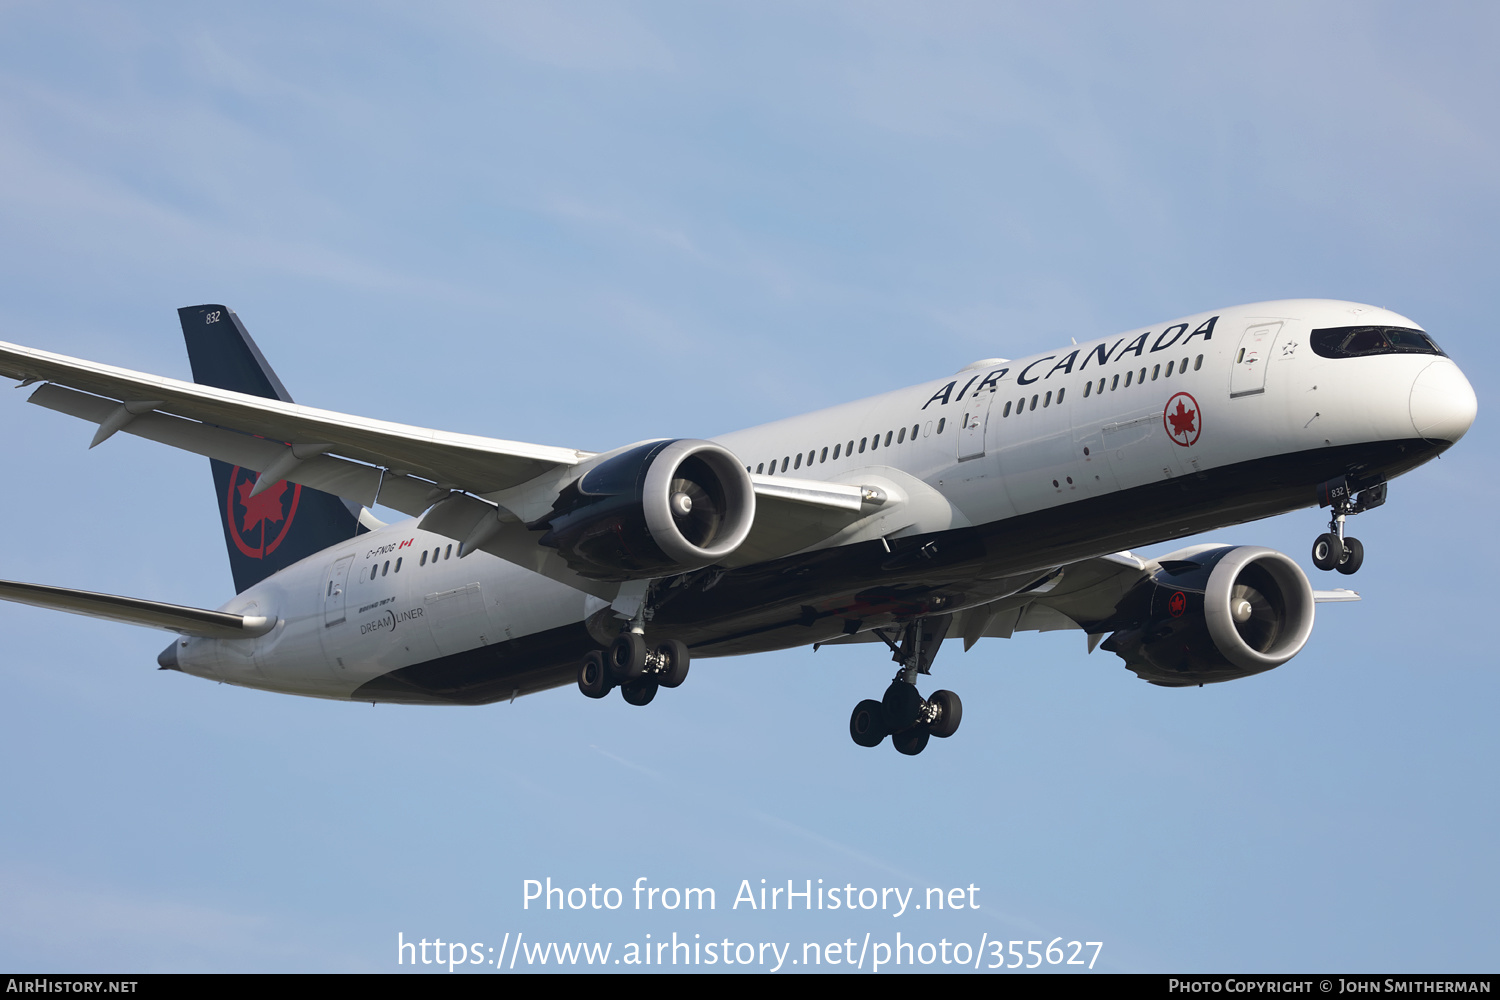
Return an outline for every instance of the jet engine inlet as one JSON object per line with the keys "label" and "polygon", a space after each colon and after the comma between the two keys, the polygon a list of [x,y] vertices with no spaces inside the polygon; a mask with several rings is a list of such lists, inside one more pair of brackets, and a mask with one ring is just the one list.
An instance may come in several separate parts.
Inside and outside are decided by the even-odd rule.
{"label": "jet engine inlet", "polygon": [[616,580],[642,579],[684,572],[710,565],[734,552],[749,534],[755,515],[755,494],[748,474],[733,452],[713,442],[687,439],[645,443],[608,457],[560,492],[551,512],[529,526],[535,530],[547,529],[541,544],[553,546],[579,574],[595,579]]}
{"label": "jet engine inlet", "polygon": [[1244,546],[1231,549],[1214,567],[1204,592],[1204,617],[1214,645],[1229,662],[1249,672],[1260,672],[1283,664],[1298,653],[1310,637],[1314,621],[1314,598],[1311,585],[1299,566],[1290,557],[1269,548]]}
{"label": "jet engine inlet", "polygon": [[1152,683],[1165,686],[1193,686],[1230,680],[1269,670],[1288,661],[1306,645],[1314,623],[1314,595],[1306,575],[1290,557],[1269,548],[1244,546],[1199,549],[1181,559],[1164,559],[1158,572],[1129,593],[1120,603],[1113,618],[1087,626],[1094,632],[1116,627],[1102,647],[1121,656],[1131,670]]}
{"label": "jet engine inlet", "polygon": [[721,446],[705,441],[681,440],[669,444],[651,463],[644,482],[643,508],[650,535],[668,558],[679,564],[707,565],[732,553],[746,539],[754,519],[754,492],[748,474],[735,455]]}

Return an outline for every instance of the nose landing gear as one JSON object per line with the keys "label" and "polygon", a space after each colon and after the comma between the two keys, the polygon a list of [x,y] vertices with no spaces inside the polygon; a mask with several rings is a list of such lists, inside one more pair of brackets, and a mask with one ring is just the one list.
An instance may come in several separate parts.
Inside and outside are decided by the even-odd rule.
{"label": "nose landing gear", "polygon": [[866,699],[855,707],[850,720],[850,736],[857,745],[868,747],[878,746],[888,735],[898,752],[909,756],[921,753],[931,737],[947,738],[956,732],[962,717],[962,705],[957,693],[941,689],[925,699],[916,688],[917,675],[927,673],[951,621],[951,615],[937,618],[922,619],[908,623],[902,628],[899,645],[884,629],[874,631],[893,651],[893,659],[902,666],[880,700]]}
{"label": "nose landing gear", "polygon": [[1366,488],[1355,496],[1346,476],[1319,485],[1318,491],[1320,506],[1331,508],[1329,531],[1318,536],[1313,545],[1312,560],[1317,568],[1324,571],[1335,570],[1346,575],[1352,575],[1361,567],[1364,556],[1363,544],[1356,538],[1344,536],[1345,518],[1379,506],[1386,501],[1387,487],[1383,482]]}

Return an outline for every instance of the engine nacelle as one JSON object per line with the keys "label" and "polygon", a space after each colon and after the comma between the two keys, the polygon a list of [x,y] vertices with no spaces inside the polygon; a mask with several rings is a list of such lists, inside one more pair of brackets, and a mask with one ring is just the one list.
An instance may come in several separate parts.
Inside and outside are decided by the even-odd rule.
{"label": "engine nacelle", "polygon": [[731,451],[710,441],[680,439],[643,443],[604,460],[560,492],[550,513],[528,525],[535,530],[547,529],[540,543],[555,547],[575,572],[593,579],[620,581],[669,575],[708,566],[732,553],[746,539],[754,520],[755,496],[748,472]]}
{"label": "engine nacelle", "polygon": [[1118,628],[1102,645],[1107,650],[1117,653],[1139,677],[1162,686],[1191,686],[1237,679],[1277,667],[1299,653],[1310,636],[1314,620],[1314,595],[1306,575],[1290,557],[1265,547],[1241,546],[1205,550],[1177,560],[1164,560],[1159,571],[1125,596],[1107,627]]}

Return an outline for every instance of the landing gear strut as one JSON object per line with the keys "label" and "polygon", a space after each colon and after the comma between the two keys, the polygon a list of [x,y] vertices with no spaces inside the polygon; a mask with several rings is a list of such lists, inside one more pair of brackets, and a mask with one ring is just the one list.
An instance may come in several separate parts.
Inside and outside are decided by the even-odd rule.
{"label": "landing gear strut", "polygon": [[892,649],[893,659],[902,666],[880,700],[866,699],[856,706],[850,720],[850,735],[856,744],[867,747],[877,746],[889,735],[896,750],[905,755],[919,755],[932,737],[947,738],[955,733],[962,718],[962,704],[957,694],[941,689],[925,699],[916,688],[917,676],[927,673],[952,620],[950,615],[912,621],[901,627],[899,643],[883,628],[874,633]]}
{"label": "landing gear strut", "polygon": [[1356,538],[1344,536],[1345,518],[1379,506],[1386,501],[1387,485],[1380,483],[1363,489],[1356,497],[1347,477],[1340,477],[1318,486],[1319,506],[1331,508],[1329,531],[1318,536],[1313,545],[1312,558],[1314,565],[1321,570],[1336,570],[1345,575],[1352,575],[1361,567],[1364,556],[1363,544]]}

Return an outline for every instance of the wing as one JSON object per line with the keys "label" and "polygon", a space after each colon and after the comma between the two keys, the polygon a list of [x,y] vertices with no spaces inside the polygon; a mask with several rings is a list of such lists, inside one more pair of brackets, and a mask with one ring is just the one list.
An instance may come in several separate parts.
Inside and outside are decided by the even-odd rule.
{"label": "wing", "polygon": [[[1122,603],[1135,589],[1164,568],[1215,546],[1203,545],[1146,561],[1126,551],[1052,569],[1007,597],[955,613],[946,635],[962,638],[966,652],[982,638],[1010,638],[1015,632],[1034,631],[1078,630],[1086,633],[1090,652],[1118,625],[1111,625],[1098,632],[1089,629],[1119,618]],[[1342,603],[1362,600],[1359,593],[1346,589],[1312,591],[1315,603]],[[880,637],[869,631],[824,642],[819,645],[882,641]]]}
{"label": "wing", "polygon": [[[1087,633],[1089,652],[1118,625],[1106,626],[1102,632],[1089,629],[1117,618],[1128,594],[1163,568],[1163,564],[1171,565],[1185,554],[1211,546],[1202,546],[1150,560],[1143,560],[1126,551],[1057,569],[1052,577],[1041,586],[963,613],[964,621],[955,623],[957,632],[964,636],[966,651],[982,637],[1008,638],[1016,631],[1080,630]],[[1361,601],[1360,595],[1350,589],[1312,591],[1315,603],[1339,603]]]}
{"label": "wing", "polygon": [[[966,652],[982,638],[1010,638],[1015,632],[1084,629],[1078,622],[1099,620],[1109,617],[1126,594],[1151,575],[1157,563],[1141,559],[1126,551],[1055,568],[1028,580],[1016,580],[1019,589],[1008,596],[954,613],[946,632],[946,638],[962,638]],[[825,645],[883,641],[872,630],[819,643]],[[1103,635],[1090,637],[1090,652]]]}
{"label": "wing", "polygon": [[[28,401],[98,424],[91,448],[121,431],[259,472],[258,489],[285,480],[344,497],[367,507],[378,502],[412,516],[423,516],[422,527],[460,541],[464,551],[483,550],[602,598],[613,601],[620,587],[580,577],[526,525],[544,513],[561,491],[600,456],[590,452],[453,433],[339,413],[124,369],[0,342],[0,375],[39,385]],[[953,523],[952,509],[934,489],[916,480],[844,484],[755,475],[756,514],[752,533],[725,564],[745,565],[813,547],[911,530],[916,518],[936,516],[940,528]]]}
{"label": "wing", "polygon": [[0,342],[0,374],[28,383],[48,382],[33,393],[29,401],[100,424],[94,445],[120,430],[272,475],[268,485],[283,478],[372,506],[376,501],[416,516],[451,489],[491,495],[572,467],[590,456],[587,452],[453,433],[327,411],[136,372]]}
{"label": "wing", "polygon": [[259,637],[270,631],[277,623],[276,616],[248,616],[168,604],[147,600],[37,584],[0,581],[0,599],[35,606],[119,622],[163,629],[186,635],[217,639],[242,639]]}

